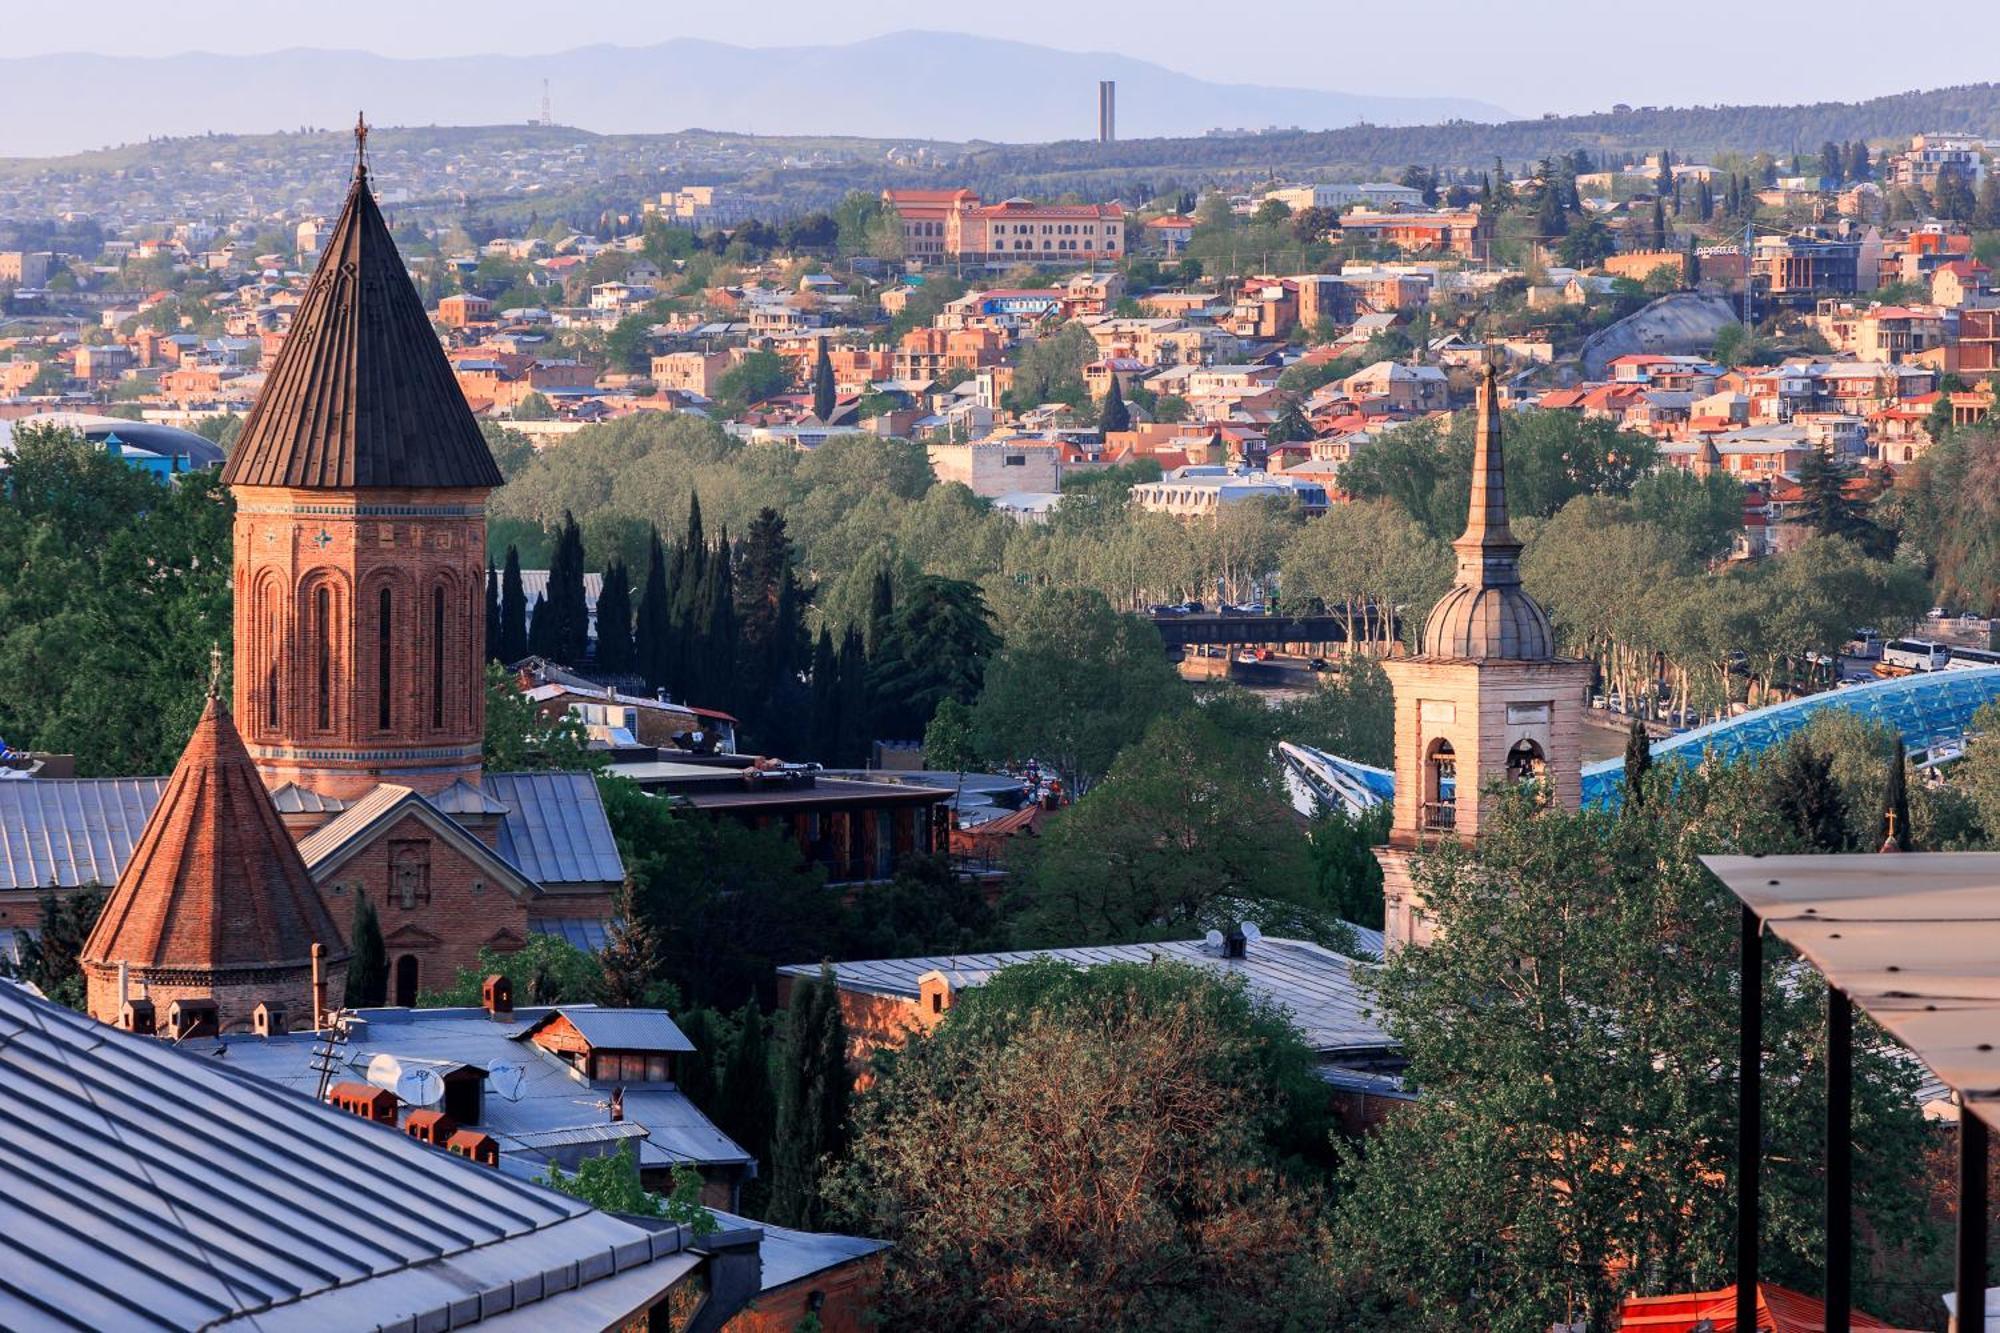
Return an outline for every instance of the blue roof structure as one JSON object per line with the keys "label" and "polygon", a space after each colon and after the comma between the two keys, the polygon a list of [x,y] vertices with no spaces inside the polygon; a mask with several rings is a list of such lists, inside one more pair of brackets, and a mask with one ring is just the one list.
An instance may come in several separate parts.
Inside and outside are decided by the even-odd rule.
{"label": "blue roof structure", "polygon": [[[1727,762],[1763,752],[1803,729],[1819,714],[1844,710],[1895,729],[1913,754],[1936,751],[1962,741],[1973,716],[1983,705],[2000,700],[2000,666],[1953,668],[1862,683],[1783,702],[1690,730],[1653,743],[1654,760],[1716,758]],[[1291,776],[1322,807],[1332,801],[1355,813],[1394,798],[1394,773],[1303,746],[1285,743],[1280,746]],[[1624,760],[1620,757],[1584,765],[1580,771],[1583,804],[1615,804],[1622,799]]]}

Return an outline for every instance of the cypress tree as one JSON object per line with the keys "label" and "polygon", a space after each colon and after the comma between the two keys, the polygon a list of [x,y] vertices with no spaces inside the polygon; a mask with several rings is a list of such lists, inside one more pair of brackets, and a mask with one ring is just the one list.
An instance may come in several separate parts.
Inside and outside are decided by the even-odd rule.
{"label": "cypress tree", "polygon": [[722,1028],[719,1015],[710,1008],[699,1008],[682,1012],[676,1016],[676,1022],[694,1049],[679,1056],[674,1069],[676,1087],[712,1120],[716,1119]]}
{"label": "cypress tree", "polygon": [[1625,752],[1624,776],[1627,799],[1635,806],[1643,805],[1645,797],[1645,779],[1652,766],[1650,736],[1639,719],[1634,718],[1630,725]]}
{"label": "cypress tree", "polygon": [[1915,850],[1908,799],[1906,770],[1907,756],[1905,743],[1900,735],[1896,739],[1885,781],[1880,848],[1885,851],[1892,845],[1899,851],[1907,852]]}
{"label": "cypress tree", "polygon": [[1123,395],[1118,375],[1113,373],[1109,375],[1109,383],[1103,404],[1099,422],[1099,433],[1122,432],[1131,430],[1131,416]]}
{"label": "cypress tree", "polygon": [[497,569],[489,559],[485,588],[485,627],[484,654],[487,660],[497,660],[499,656],[500,626],[500,605],[499,582]]}
{"label": "cypress tree", "polygon": [[603,673],[628,673],[635,667],[630,576],[622,560],[614,560],[606,569],[597,607],[597,667]]}
{"label": "cypress tree", "polygon": [[585,589],[585,555],[580,528],[572,514],[566,510],[552,557],[547,601],[553,620],[550,642],[557,660],[568,666],[580,665],[584,660],[589,638],[588,604]]}
{"label": "cypress tree", "polygon": [[715,549],[706,555],[701,592],[700,616],[687,647],[690,702],[737,712],[742,687],[736,673],[738,626],[732,579],[732,560],[725,528]]}
{"label": "cypress tree", "polygon": [[507,665],[517,662],[529,654],[527,606],[523,589],[518,551],[511,543],[506,552],[501,588],[499,646],[498,659]]}
{"label": "cypress tree", "polygon": [[892,573],[888,563],[885,559],[878,566],[871,589],[870,612],[864,647],[871,656],[879,652],[893,622],[895,611],[895,593]]}
{"label": "cypress tree", "polygon": [[822,624],[815,646],[811,674],[810,750],[812,757],[829,766],[837,766],[841,727],[839,713],[840,697],[839,658],[829,630]]}
{"label": "cypress tree", "polygon": [[1835,853],[1850,850],[1848,809],[1832,770],[1832,755],[1818,748],[1808,737],[1798,736],[1786,743],[1771,773],[1772,806],[1784,824],[1796,833],[1808,851]]}
{"label": "cypress tree", "polygon": [[665,686],[671,628],[673,614],[667,580],[665,550],[656,526],[649,534],[648,566],[638,611],[634,651],[634,667],[644,677],[649,688],[657,690]]}
{"label": "cypress tree", "polygon": [[813,374],[812,389],[813,413],[822,424],[830,422],[837,404],[837,391],[826,339],[822,337],[817,340],[817,356]]}
{"label": "cypress tree", "polygon": [[527,642],[528,654],[553,660],[554,652],[552,641],[553,616],[549,612],[546,595],[538,593],[528,616]]}
{"label": "cypress tree", "polygon": [[774,1113],[769,1057],[764,1030],[764,1017],[752,1000],[737,1014],[737,1031],[721,1065],[715,1101],[714,1124],[761,1163],[769,1166]]}
{"label": "cypress tree", "polygon": [[833,746],[836,762],[842,767],[860,767],[865,765],[875,730],[871,709],[870,669],[861,634],[857,628],[850,626],[843,637],[838,659],[837,676],[840,697],[836,712],[838,727]]}
{"label": "cypress tree", "polygon": [[844,1154],[851,1078],[846,1061],[846,1034],[831,968],[823,968],[819,978],[796,983],[789,1011],[786,1058],[782,1061],[772,1153],[772,1193],[768,1215],[775,1224],[809,1230],[823,1229],[826,1218],[819,1186],[826,1168]]}
{"label": "cypress tree", "polygon": [[1662,250],[1666,248],[1667,232],[1663,200],[1656,198],[1653,207],[1650,237],[1653,249]]}
{"label": "cypress tree", "polygon": [[389,972],[386,948],[377,913],[372,903],[364,893],[356,891],[350,942],[350,956],[346,980],[344,1005],[349,1008],[378,1007],[386,1003]]}

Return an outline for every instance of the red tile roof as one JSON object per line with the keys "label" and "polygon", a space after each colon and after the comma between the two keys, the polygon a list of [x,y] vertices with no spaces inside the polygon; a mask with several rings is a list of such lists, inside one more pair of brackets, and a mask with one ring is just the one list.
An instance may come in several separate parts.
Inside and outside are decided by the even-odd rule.
{"label": "red tile roof", "polygon": [[[1653,1297],[1627,1297],[1623,1303],[1617,1328],[1623,1333],[1691,1333],[1702,1320],[1712,1321],[1713,1333],[1737,1333],[1734,1286],[1717,1291]],[[1757,1293],[1757,1333],[1822,1333],[1825,1326],[1824,1302],[1769,1282],[1759,1282]],[[1852,1312],[1851,1324],[1856,1333],[1907,1333],[1857,1310]]]}

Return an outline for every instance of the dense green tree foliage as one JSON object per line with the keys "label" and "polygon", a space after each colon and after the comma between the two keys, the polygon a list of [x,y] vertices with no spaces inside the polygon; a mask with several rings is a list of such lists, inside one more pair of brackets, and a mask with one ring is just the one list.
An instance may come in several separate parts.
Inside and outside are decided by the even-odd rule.
{"label": "dense green tree foliage", "polygon": [[821,1182],[837,1167],[845,1147],[849,1098],[853,1077],[847,1061],[847,1032],[842,1016],[839,988],[829,968],[824,968],[818,977],[796,979],[786,1013],[785,1042],[780,1052],[769,1217],[776,1224],[807,1230],[823,1230],[827,1218]]}

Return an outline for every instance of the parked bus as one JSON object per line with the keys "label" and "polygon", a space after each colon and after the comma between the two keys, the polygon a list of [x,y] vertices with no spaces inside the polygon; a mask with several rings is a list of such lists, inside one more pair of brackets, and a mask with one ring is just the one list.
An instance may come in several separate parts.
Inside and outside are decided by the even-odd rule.
{"label": "parked bus", "polygon": [[1909,639],[1897,639],[1886,642],[1882,654],[1882,665],[1910,671],[1935,671],[1944,669],[1951,660],[1953,650],[1947,645],[1927,640]]}
{"label": "parked bus", "polygon": [[1986,666],[2000,666],[2000,652],[1983,649],[1958,647],[1954,646],[1950,651],[1950,659],[1948,666],[1952,668],[1966,668]]}

